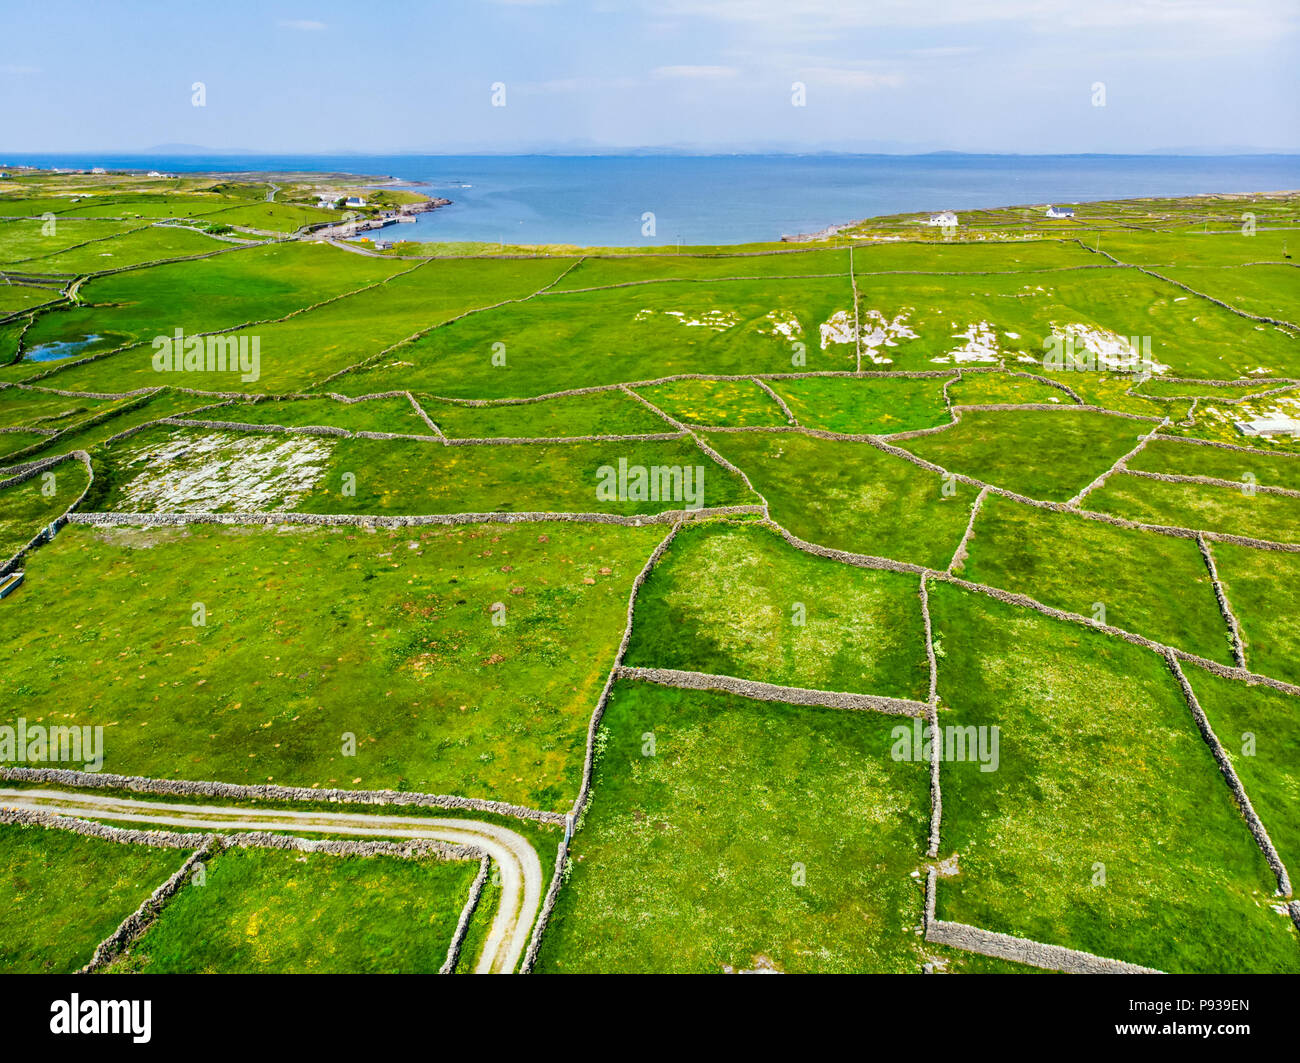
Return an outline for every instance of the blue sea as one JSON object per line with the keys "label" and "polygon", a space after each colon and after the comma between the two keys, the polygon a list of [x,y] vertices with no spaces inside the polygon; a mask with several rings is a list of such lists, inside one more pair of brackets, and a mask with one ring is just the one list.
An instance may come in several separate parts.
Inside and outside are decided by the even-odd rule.
{"label": "blue sea", "polygon": [[[389,176],[413,182],[419,190],[454,202],[399,230],[404,239],[564,243],[594,246],[746,243],[772,240],[874,215],[1048,202],[1071,203],[1113,198],[1300,189],[1300,155],[1209,156],[823,155],[435,156],[419,155],[28,155],[0,152],[0,164],[122,168],[164,171],[317,171]],[[645,213],[654,214],[654,236],[643,235]]]}

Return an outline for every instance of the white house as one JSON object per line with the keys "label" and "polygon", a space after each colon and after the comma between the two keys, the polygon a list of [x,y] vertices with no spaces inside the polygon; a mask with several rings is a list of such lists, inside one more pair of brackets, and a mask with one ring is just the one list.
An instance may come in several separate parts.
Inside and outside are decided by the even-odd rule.
{"label": "white house", "polygon": [[1059,208],[1049,205],[1045,213],[1046,217],[1056,219],[1073,218],[1075,214],[1074,210],[1070,208]]}
{"label": "white house", "polygon": [[363,197],[357,196],[351,196],[346,199],[345,205],[349,207],[363,207],[366,205]]}
{"label": "white house", "polygon": [[102,175],[106,173],[106,170],[102,167],[94,167],[91,171],[92,174],[98,175]]}
{"label": "white house", "polygon": [[931,226],[951,227],[958,225],[958,217],[953,211],[944,211],[930,216],[927,224]]}

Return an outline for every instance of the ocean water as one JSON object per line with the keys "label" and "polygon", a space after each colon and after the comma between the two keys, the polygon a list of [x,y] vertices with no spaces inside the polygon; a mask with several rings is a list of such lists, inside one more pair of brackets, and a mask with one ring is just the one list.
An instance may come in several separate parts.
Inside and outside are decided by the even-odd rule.
{"label": "ocean water", "polygon": [[[453,204],[385,233],[387,238],[524,243],[566,243],[595,246],[745,243],[774,239],[874,215],[1048,202],[1067,203],[1113,198],[1300,189],[1300,156],[1132,156],[882,155],[584,156],[258,155],[23,155],[0,152],[0,164],[155,169],[165,172],[296,171],[342,172],[395,177],[416,183],[421,191],[453,200]],[[644,234],[646,212],[654,214],[654,235]]]}

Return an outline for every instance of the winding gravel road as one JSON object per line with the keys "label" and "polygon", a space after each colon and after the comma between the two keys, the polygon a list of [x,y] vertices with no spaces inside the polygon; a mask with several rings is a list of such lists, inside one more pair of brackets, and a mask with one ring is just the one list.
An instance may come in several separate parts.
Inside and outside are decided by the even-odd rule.
{"label": "winding gravel road", "polygon": [[526,838],[502,826],[477,820],[288,810],[248,809],[214,805],[155,802],[73,791],[0,788],[0,807],[31,810],[84,819],[123,821],[159,829],[196,828],[215,833],[234,831],[284,831],[394,839],[406,838],[475,846],[488,853],[500,872],[501,900],[476,968],[476,973],[509,973],[515,971],[526,948],[542,895],[542,870],[537,854]]}

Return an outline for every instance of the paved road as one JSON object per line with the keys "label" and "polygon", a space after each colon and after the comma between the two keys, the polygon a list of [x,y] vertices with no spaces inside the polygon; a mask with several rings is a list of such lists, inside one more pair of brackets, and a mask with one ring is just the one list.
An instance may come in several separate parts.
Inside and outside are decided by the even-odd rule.
{"label": "paved road", "polygon": [[500,872],[501,900],[476,968],[476,973],[506,973],[515,971],[526,947],[542,894],[542,871],[537,854],[525,837],[496,824],[466,819],[238,808],[225,806],[147,801],[74,791],[0,788],[0,807],[31,810],[86,819],[127,822],[155,829],[193,828],[216,833],[236,831],[284,831],[394,839],[436,840],[455,844],[476,846],[489,854]]}

